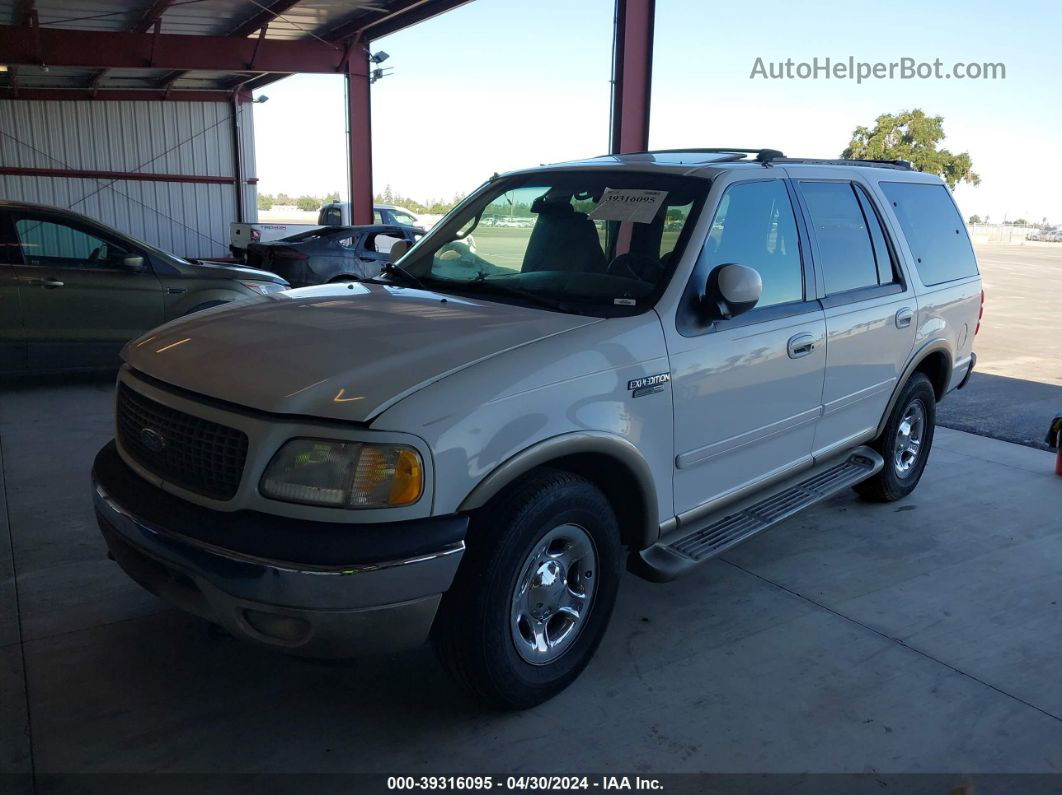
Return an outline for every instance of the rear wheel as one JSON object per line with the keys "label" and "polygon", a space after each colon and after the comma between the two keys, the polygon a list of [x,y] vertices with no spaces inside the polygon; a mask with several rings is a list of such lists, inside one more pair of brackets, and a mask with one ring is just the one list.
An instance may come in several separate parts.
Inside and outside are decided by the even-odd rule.
{"label": "rear wheel", "polygon": [[444,596],[433,631],[433,642],[442,661],[459,682],[479,700],[500,708],[521,709],[541,703],[567,687],[587,665],[605,632],[616,597],[621,565],[619,530],[612,508],[602,493],[589,481],[568,472],[544,469],[535,472],[496,499],[474,519],[464,559],[452,589]]}
{"label": "rear wheel", "polygon": [[857,493],[866,500],[881,502],[894,501],[909,495],[918,484],[926,465],[934,437],[936,396],[931,383],[924,373],[915,373],[903,387],[882,434],[872,445],[885,458],[885,465],[880,473],[854,487]]}

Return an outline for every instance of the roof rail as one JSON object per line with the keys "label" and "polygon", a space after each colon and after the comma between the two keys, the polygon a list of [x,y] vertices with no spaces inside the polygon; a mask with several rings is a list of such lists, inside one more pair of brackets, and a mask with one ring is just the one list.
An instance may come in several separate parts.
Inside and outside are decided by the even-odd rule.
{"label": "roof rail", "polygon": [[755,161],[761,163],[765,166],[774,163],[835,165],[890,168],[911,171],[915,170],[911,161],[896,159],[830,159],[787,157],[779,150],[720,147],[685,147],[671,149],[649,150],[622,154],[642,154],[653,155],[658,154],[709,153],[725,155],[714,162],[731,162],[745,160],[747,155],[755,155]]}
{"label": "roof rail", "polygon": [[773,149],[758,149],[723,147],[684,147],[671,149],[649,150],[632,154],[665,154],[688,153],[715,153],[734,156],[726,159],[728,161],[744,159],[744,155],[751,154],[756,155],[756,160],[760,162],[766,162],[770,159],[785,157],[781,151]]}
{"label": "roof rail", "polygon": [[862,159],[833,159],[799,158],[779,156],[760,161],[766,163],[802,164],[837,165],[848,166],[889,168],[910,171],[915,170],[912,163],[906,160]]}

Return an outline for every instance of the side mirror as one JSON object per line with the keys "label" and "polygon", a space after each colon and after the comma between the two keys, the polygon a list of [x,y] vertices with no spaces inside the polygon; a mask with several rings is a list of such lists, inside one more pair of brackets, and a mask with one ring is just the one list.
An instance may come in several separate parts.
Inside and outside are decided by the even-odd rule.
{"label": "side mirror", "polygon": [[708,316],[713,319],[729,319],[752,309],[761,297],[762,291],[762,279],[755,269],[738,264],[723,264],[713,269],[708,276],[703,304]]}
{"label": "side mirror", "polygon": [[141,272],[144,268],[144,257],[137,255],[130,255],[123,258],[122,263],[123,268],[133,272]]}
{"label": "side mirror", "polygon": [[411,247],[411,243],[406,240],[398,240],[393,243],[389,252],[389,262],[394,263],[407,253]]}

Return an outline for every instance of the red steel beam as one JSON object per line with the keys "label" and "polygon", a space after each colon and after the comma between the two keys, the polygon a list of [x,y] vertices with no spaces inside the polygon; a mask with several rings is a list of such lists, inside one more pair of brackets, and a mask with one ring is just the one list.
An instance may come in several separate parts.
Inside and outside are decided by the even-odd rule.
{"label": "red steel beam", "polygon": [[619,153],[643,151],[648,150],[655,7],[655,0],[616,0],[615,46],[613,70],[611,153]]}
{"label": "red steel beam", "polygon": [[349,177],[352,214],[351,224],[373,224],[373,216],[371,106],[367,51],[359,47],[350,52],[350,70],[347,75],[347,104],[349,139]]}
{"label": "red steel beam", "polygon": [[[87,31],[52,28],[27,28],[0,26],[0,49],[5,63],[16,65],[38,65],[42,62],[55,67],[138,69],[153,68],[212,71],[243,71],[255,56],[256,43],[253,39],[190,35]],[[255,69],[262,72],[317,73],[336,73],[342,66],[343,50],[315,40],[277,40],[267,39],[258,50]],[[40,52],[34,34],[40,32]]]}
{"label": "red steel beam", "polygon": [[[229,31],[225,36],[232,37],[245,37],[257,31],[260,33],[260,39],[265,37],[261,34],[272,20],[279,16],[297,4],[301,0],[278,0],[267,9],[263,9]],[[186,74],[186,69],[167,73],[158,81],[158,85],[164,87],[171,85]],[[254,59],[252,54],[252,66]]]}
{"label": "red steel beam", "polygon": [[61,178],[164,182],[208,184],[236,184],[236,177],[173,174],[138,172],[122,172],[80,169],[59,169],[24,167],[0,166],[0,174],[14,176],[57,177]]}
{"label": "red steel beam", "polygon": [[[175,90],[167,92],[163,89],[104,89],[80,88],[72,89],[50,88],[0,87],[0,99],[27,99],[51,101],[116,100],[143,101],[161,101],[232,102],[233,90]],[[249,92],[243,91],[238,94],[240,102],[250,102],[252,98]]]}

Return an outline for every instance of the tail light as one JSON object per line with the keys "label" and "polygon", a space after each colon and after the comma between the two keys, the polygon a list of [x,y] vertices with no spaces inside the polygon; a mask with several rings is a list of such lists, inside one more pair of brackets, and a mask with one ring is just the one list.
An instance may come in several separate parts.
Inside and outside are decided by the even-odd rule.
{"label": "tail light", "polygon": [[259,230],[252,227],[250,231],[250,238],[251,242],[256,242],[260,241],[261,234]]}
{"label": "tail light", "polygon": [[979,331],[983,315],[984,309],[985,294],[982,288],[980,295],[980,305],[978,319],[977,324],[975,330],[975,336]]}
{"label": "tail light", "polygon": [[305,260],[310,259],[308,255],[300,251],[289,248],[275,248],[273,251],[274,258],[277,258],[291,260]]}

